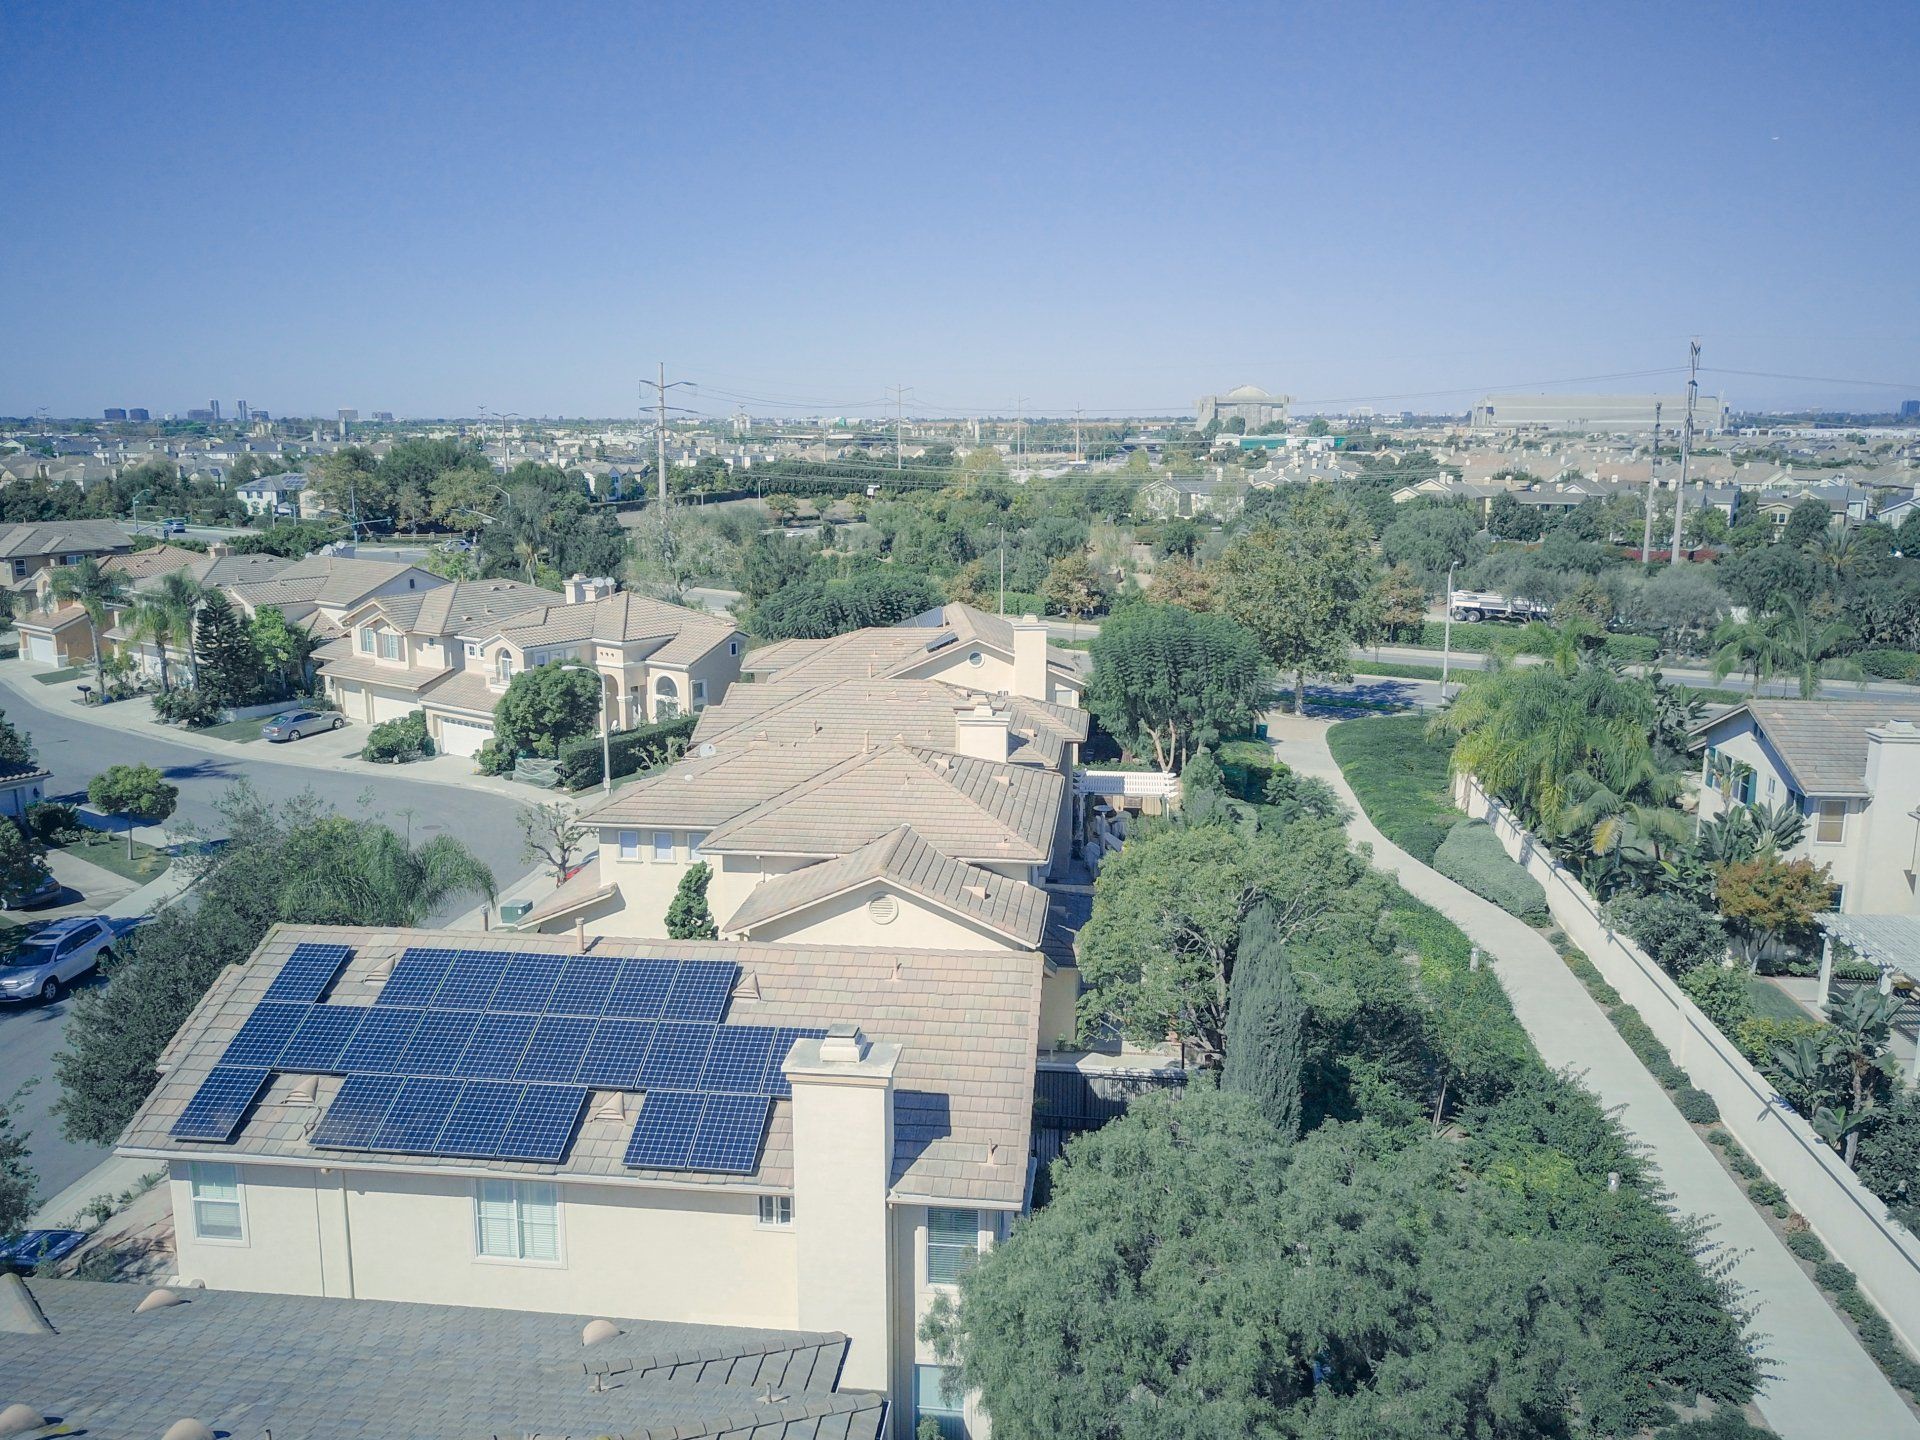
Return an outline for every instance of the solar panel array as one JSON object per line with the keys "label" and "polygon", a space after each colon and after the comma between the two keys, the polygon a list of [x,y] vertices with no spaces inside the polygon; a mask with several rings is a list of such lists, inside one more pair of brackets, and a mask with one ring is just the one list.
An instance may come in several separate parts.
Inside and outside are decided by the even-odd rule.
{"label": "solar panel array", "polygon": [[310,1140],[319,1148],[554,1163],[565,1156],[591,1090],[609,1089],[647,1092],[623,1163],[635,1168],[752,1173],[774,1101],[792,1094],[780,1067],[795,1041],[825,1035],[817,1028],[722,1024],[739,968],[730,962],[571,956],[493,950],[419,947],[403,952],[372,1006],[328,1005],[321,1000],[352,953],[344,945],[299,945],[172,1129],[178,1139],[229,1141],[275,1072],[337,1074],[346,1077]]}

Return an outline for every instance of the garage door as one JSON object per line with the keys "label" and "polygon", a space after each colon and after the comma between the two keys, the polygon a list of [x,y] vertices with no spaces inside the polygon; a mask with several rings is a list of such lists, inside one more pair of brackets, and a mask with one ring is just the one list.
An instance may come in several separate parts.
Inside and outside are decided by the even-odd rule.
{"label": "garage door", "polygon": [[492,738],[493,731],[490,725],[442,717],[439,723],[439,748],[444,755],[469,757],[475,755],[486,741]]}
{"label": "garage door", "polygon": [[393,697],[370,691],[369,722],[374,723],[403,718],[419,707],[413,700],[403,697]]}
{"label": "garage door", "polygon": [[26,636],[28,659],[45,663],[55,663],[57,659],[54,637],[47,635],[35,634]]}

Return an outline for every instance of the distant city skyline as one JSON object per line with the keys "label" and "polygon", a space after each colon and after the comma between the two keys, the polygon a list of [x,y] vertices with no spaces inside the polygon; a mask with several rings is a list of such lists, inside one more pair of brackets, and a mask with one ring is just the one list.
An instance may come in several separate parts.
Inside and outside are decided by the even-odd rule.
{"label": "distant city skyline", "polygon": [[1737,408],[1894,409],[1920,392],[1920,295],[1910,263],[1920,192],[1897,162],[1920,132],[1919,41],[1907,6],[1426,10],[1422,7],[982,6],[931,12],[862,5],[669,9],[342,4],[320,13],[187,4],[35,7],[10,15],[5,52],[17,218],[0,236],[10,294],[0,413],[86,415],[139,403],[159,415],[243,395],[271,413],[334,415],[344,399],[409,415],[635,415],[656,362],[702,387],[678,398],[693,413],[889,413],[895,384],[918,413],[1191,413],[1197,397],[1247,383],[1296,397],[1294,409],[1464,412],[1488,390],[1670,388],[1697,333],[1710,387]]}

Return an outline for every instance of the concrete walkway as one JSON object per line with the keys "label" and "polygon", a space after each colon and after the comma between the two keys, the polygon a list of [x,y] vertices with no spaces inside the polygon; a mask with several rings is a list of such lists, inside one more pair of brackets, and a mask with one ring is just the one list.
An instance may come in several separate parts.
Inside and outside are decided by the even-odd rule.
{"label": "concrete walkway", "polygon": [[1873,1437],[1877,1440],[1920,1440],[1920,1423],[1702,1139],[1681,1117],[1666,1093],[1622,1040],[1578,979],[1539,932],[1409,856],[1386,840],[1367,818],[1326,746],[1326,723],[1277,714],[1267,717],[1278,756],[1300,773],[1328,780],[1354,810],[1349,836],[1372,847],[1375,864],[1396,875],[1405,889],[1454,920],[1492,959],[1518,1017],[1548,1065],[1576,1073],[1644,1148],[1679,1211],[1707,1219],[1716,1241],[1734,1255],[1733,1276],[1756,1311],[1753,1330],[1769,1375],[1756,1404],[1783,1440],[1831,1440],[1837,1436]]}

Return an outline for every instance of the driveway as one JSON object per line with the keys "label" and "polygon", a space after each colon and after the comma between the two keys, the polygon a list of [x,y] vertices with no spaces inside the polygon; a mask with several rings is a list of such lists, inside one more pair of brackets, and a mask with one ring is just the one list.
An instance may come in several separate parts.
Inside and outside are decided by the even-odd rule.
{"label": "driveway", "polygon": [[[0,661],[0,704],[9,720],[31,735],[42,764],[50,770],[46,798],[81,803],[88,779],[112,763],[152,764],[181,789],[178,808],[166,827],[222,838],[221,819],[215,803],[236,782],[245,777],[263,797],[277,802],[308,791],[344,815],[376,818],[418,841],[444,832],[456,836],[490,867],[503,894],[530,868],[521,857],[517,800],[492,790],[406,780],[398,767],[371,774],[289,763],[276,758],[291,748],[257,743],[234,747],[231,756],[177,743],[148,733],[120,731],[80,718],[64,694],[55,702],[20,661]],[[60,1045],[71,1002],[0,1007],[0,1098],[37,1079],[15,1120],[29,1135],[40,1196],[51,1195],[79,1179],[108,1156],[104,1148],[69,1144],[49,1110],[58,1093],[51,1062]],[[113,876],[121,891],[85,894],[35,916],[91,912],[126,893],[124,882]],[[474,910],[472,899],[460,896],[429,918],[428,924],[443,925]],[[322,735],[298,744],[346,749],[344,737]],[[61,880],[73,884],[56,856],[55,869]]]}

